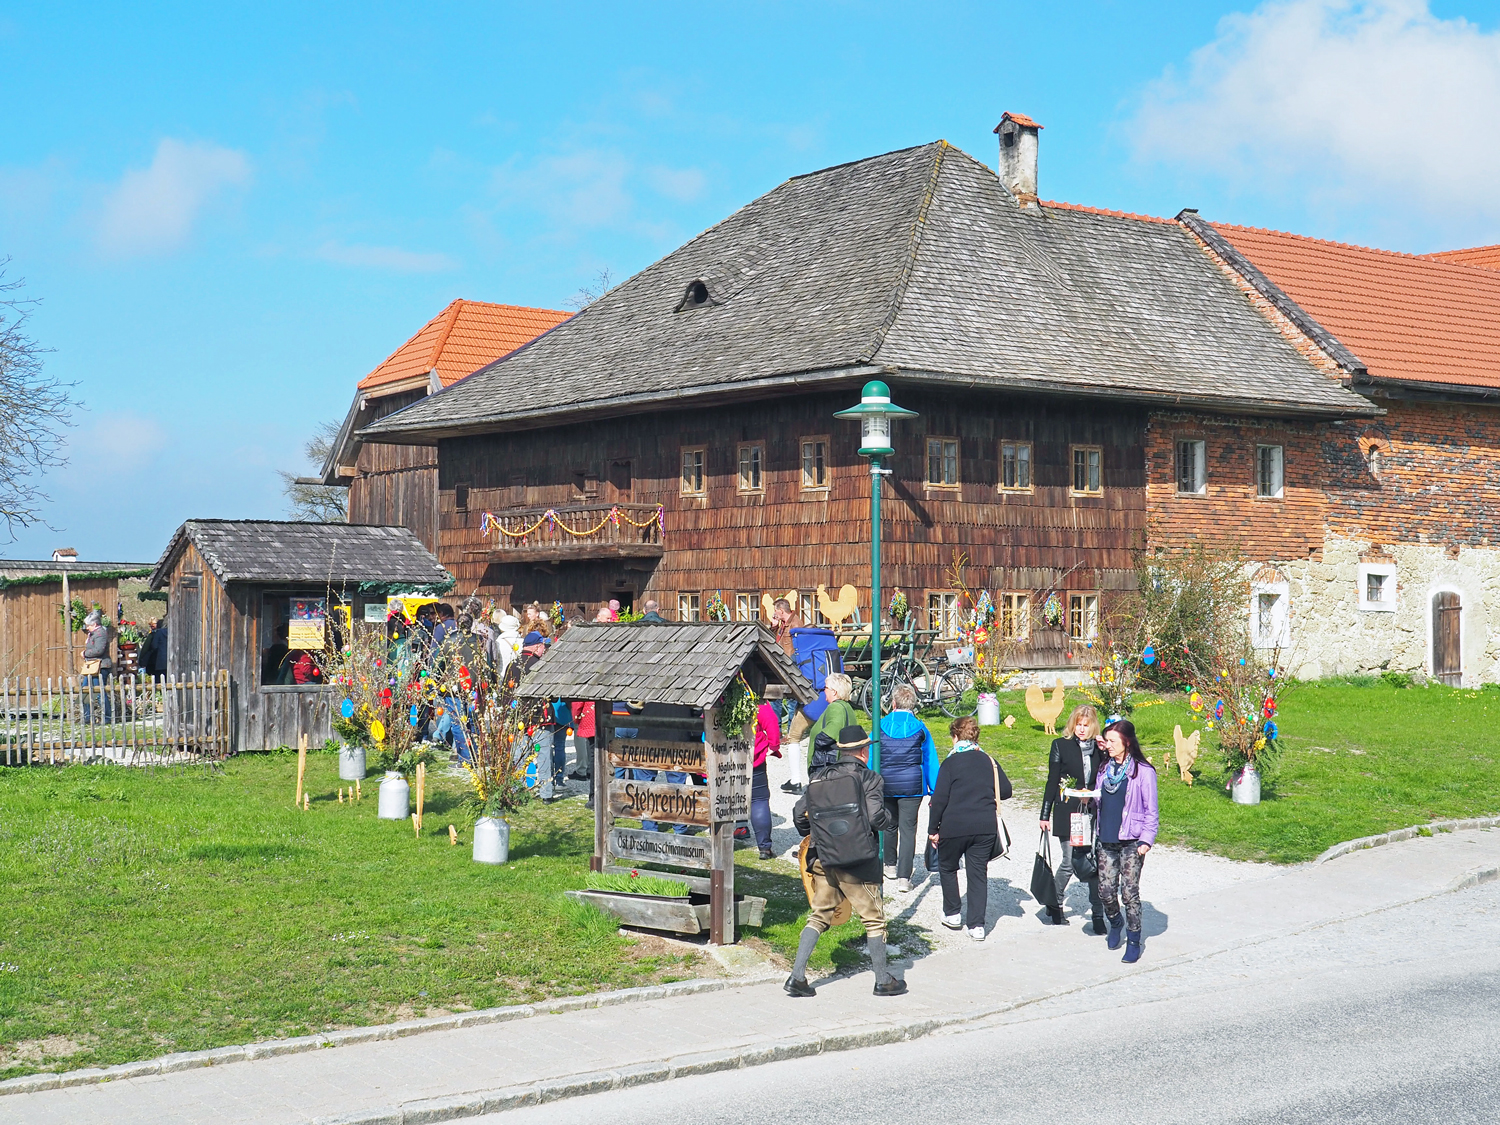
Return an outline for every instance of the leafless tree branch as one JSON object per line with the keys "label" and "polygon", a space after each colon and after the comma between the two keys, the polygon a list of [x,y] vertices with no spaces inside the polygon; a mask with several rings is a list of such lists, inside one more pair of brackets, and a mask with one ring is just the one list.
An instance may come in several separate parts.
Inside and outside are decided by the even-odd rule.
{"label": "leafless tree branch", "polygon": [[[277,470],[283,482],[283,491],[288,501],[288,515],[293,520],[309,522],[344,522],[347,518],[348,489],[340,486],[330,486],[312,483],[294,473]],[[316,471],[320,472],[340,428],[337,423],[321,423],[318,430],[304,445],[305,455]]]}

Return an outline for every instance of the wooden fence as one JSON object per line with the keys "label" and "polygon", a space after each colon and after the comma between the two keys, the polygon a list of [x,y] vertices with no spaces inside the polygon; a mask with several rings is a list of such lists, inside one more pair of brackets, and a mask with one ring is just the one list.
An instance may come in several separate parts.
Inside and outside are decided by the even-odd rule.
{"label": "wooden fence", "polygon": [[230,681],[226,670],[209,679],[121,678],[102,684],[80,684],[77,677],[0,679],[0,765],[55,764],[103,760],[135,764],[226,758],[231,750]]}

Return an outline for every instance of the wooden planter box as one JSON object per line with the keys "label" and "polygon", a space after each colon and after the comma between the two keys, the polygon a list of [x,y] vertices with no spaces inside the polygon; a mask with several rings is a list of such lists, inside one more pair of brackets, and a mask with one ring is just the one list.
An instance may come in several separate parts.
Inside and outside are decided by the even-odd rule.
{"label": "wooden planter box", "polygon": [[[576,901],[588,903],[632,926],[694,935],[710,930],[710,906],[705,895],[693,895],[688,898],[631,894],[593,890],[571,890],[564,893]],[[737,923],[742,926],[758,926],[762,924],[766,900],[758,897],[736,896],[735,905]]]}

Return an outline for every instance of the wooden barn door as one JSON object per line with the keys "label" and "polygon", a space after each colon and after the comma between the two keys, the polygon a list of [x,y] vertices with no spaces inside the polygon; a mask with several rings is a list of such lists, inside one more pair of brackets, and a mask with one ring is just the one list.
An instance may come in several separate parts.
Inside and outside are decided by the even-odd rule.
{"label": "wooden barn door", "polygon": [[1461,600],[1459,594],[1452,592],[1441,592],[1434,595],[1432,605],[1432,667],[1434,677],[1442,682],[1456,687],[1461,685],[1462,670],[1461,653]]}

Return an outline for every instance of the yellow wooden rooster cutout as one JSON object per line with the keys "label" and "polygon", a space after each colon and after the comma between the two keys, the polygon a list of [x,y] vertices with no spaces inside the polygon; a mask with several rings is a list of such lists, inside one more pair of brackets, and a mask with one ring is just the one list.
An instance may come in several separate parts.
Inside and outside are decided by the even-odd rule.
{"label": "yellow wooden rooster cutout", "polygon": [[[774,623],[775,601],[780,600],[767,593],[763,593],[761,599],[762,607],[766,620]],[[797,611],[799,600],[798,590],[789,590],[784,596],[792,608],[794,613]]]}
{"label": "yellow wooden rooster cutout", "polygon": [[1035,721],[1042,723],[1046,734],[1052,736],[1056,736],[1055,724],[1065,705],[1065,687],[1059,678],[1049,700],[1040,686],[1034,684],[1026,689],[1025,698],[1028,712]]}
{"label": "yellow wooden rooster cutout", "polygon": [[1174,727],[1174,738],[1176,750],[1176,759],[1183,781],[1190,786],[1193,782],[1193,777],[1190,771],[1199,754],[1201,731],[1195,730],[1185,738],[1180,725]]}
{"label": "yellow wooden rooster cutout", "polygon": [[828,623],[836,626],[854,615],[858,608],[858,593],[855,587],[849,584],[842,585],[837,599],[829,598],[825,584],[819,584],[816,591],[819,609]]}

